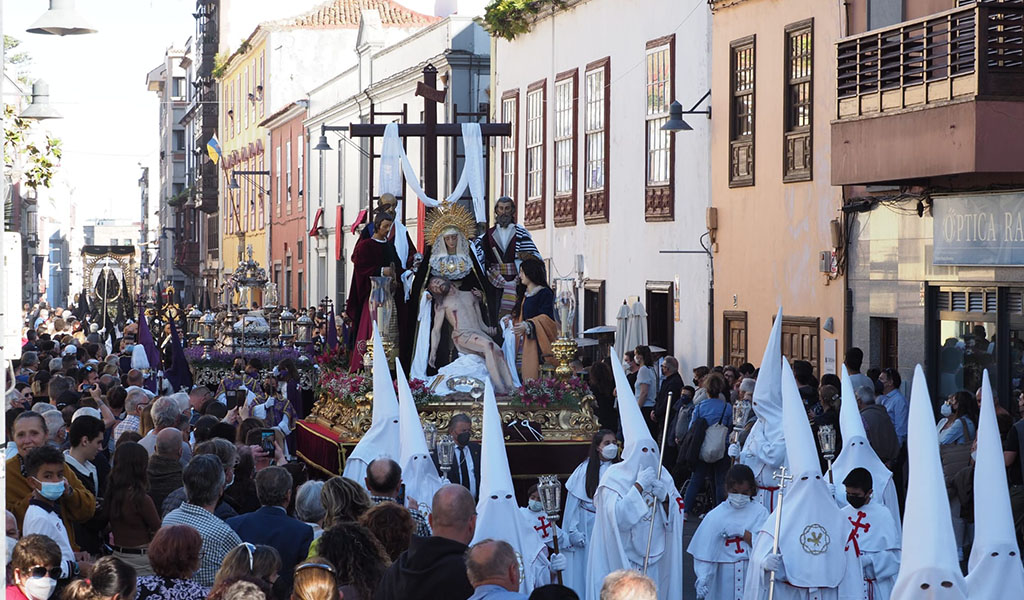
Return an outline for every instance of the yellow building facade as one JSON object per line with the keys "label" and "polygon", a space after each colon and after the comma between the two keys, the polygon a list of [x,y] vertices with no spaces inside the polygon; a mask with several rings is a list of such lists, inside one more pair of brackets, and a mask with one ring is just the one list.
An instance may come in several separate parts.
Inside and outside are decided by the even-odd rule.
{"label": "yellow building facade", "polygon": [[269,178],[260,174],[236,175],[238,189],[231,189],[232,173],[240,171],[266,171],[271,163],[265,156],[267,130],[258,124],[266,117],[265,83],[268,61],[266,49],[268,37],[263,29],[258,29],[228,58],[219,75],[220,97],[218,138],[222,149],[221,174],[219,187],[221,224],[222,277],[232,272],[240,262],[248,259],[248,248],[252,247],[252,257],[266,268],[268,255],[267,232],[266,197],[269,186]]}

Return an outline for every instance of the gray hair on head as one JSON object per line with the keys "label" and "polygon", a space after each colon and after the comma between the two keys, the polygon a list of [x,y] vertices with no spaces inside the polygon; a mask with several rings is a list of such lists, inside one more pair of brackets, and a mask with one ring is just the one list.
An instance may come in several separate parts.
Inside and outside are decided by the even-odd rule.
{"label": "gray hair on head", "polygon": [[182,414],[177,402],[173,397],[160,397],[154,403],[151,410],[154,426],[155,428],[160,429],[171,427],[177,427],[181,420]]}
{"label": "gray hair on head", "polygon": [[469,582],[474,585],[485,580],[505,577],[511,566],[517,564],[517,559],[515,549],[505,541],[489,539],[480,540],[466,551],[465,560]]}
{"label": "gray hair on head", "polygon": [[861,403],[865,405],[870,405],[875,404],[876,400],[875,393],[873,389],[867,386],[860,386],[855,391],[855,398]]}
{"label": "gray hair on head", "polygon": [[627,570],[617,570],[607,575],[603,582],[599,596],[600,600],[657,600],[657,589],[652,579],[635,571]]}
{"label": "gray hair on head", "polygon": [[320,496],[324,483],[323,481],[310,480],[304,483],[297,489],[295,501],[295,514],[301,520],[308,523],[319,523],[324,517],[326,513],[321,500]]}
{"label": "gray hair on head", "polygon": [[193,457],[183,472],[183,483],[189,503],[198,506],[209,506],[217,503],[221,495],[225,481],[224,467],[216,456],[210,455],[201,455]]}

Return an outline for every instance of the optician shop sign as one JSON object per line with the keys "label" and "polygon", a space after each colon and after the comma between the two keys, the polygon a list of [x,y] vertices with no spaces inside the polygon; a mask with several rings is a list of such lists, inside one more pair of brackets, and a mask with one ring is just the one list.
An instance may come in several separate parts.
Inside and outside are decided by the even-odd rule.
{"label": "optician shop sign", "polygon": [[963,196],[934,197],[932,207],[933,225],[934,265],[1024,266],[1024,194],[1017,193]]}

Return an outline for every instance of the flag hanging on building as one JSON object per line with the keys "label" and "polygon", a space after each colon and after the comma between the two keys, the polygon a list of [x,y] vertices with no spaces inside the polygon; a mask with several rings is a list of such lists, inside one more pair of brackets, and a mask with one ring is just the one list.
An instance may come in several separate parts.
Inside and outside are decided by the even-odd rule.
{"label": "flag hanging on building", "polygon": [[207,151],[212,161],[216,164],[219,162],[222,152],[215,133],[207,143]]}

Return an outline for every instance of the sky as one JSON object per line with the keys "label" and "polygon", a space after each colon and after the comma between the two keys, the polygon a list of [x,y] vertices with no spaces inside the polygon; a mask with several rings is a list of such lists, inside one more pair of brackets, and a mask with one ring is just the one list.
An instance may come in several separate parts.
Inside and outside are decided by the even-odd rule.
{"label": "sky", "polygon": [[63,142],[62,170],[73,193],[79,225],[92,218],[118,218],[136,221],[140,218],[138,181],[141,174],[140,164],[150,167],[150,191],[157,190],[159,100],[156,93],[146,90],[146,74],[161,63],[168,46],[182,47],[194,31],[195,0],[77,0],[76,9],[99,33],[64,37],[26,33],[26,29],[49,8],[49,0],[0,0],[4,33],[22,41],[17,50],[31,54],[30,76],[46,80],[50,87],[50,102],[64,118],[45,122],[46,128]]}

